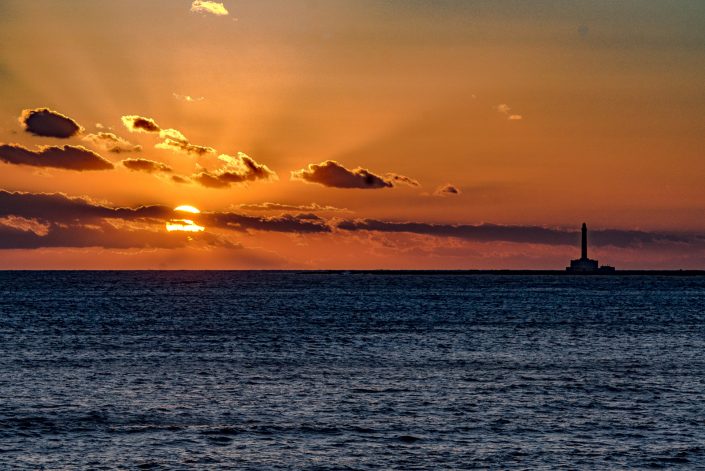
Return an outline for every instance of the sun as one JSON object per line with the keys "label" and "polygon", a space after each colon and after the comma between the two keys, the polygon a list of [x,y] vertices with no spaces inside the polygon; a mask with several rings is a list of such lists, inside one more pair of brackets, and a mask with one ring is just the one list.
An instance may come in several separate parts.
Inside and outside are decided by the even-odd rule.
{"label": "sun", "polygon": [[174,207],[174,211],[186,212],[194,214],[200,214],[201,211],[197,208],[193,206],[189,205],[181,205],[175,208]]}
{"label": "sun", "polygon": [[[169,232],[179,231],[188,232],[205,232],[205,227],[199,225],[190,219],[183,219],[175,218],[166,222],[166,230]],[[198,208],[188,205],[182,205],[174,208],[174,211],[183,212],[193,214],[200,214],[201,212]]]}

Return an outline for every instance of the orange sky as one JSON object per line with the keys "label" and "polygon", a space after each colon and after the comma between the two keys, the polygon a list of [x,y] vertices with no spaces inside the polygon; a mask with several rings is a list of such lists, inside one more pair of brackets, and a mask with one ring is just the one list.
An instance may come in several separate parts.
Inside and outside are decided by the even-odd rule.
{"label": "orange sky", "polygon": [[[0,3],[0,145],[0,234],[0,268],[562,268],[577,253],[575,232],[584,220],[595,233],[593,256],[621,268],[705,268],[705,4],[700,1],[496,1],[241,1],[203,2],[195,8],[190,0],[100,2],[89,0],[10,0]],[[123,207],[173,208],[185,203],[202,209],[208,238],[162,243],[150,237],[167,238],[163,217],[93,216],[94,212]],[[115,168],[99,170],[57,168],[73,149],[51,166],[39,146],[83,146]],[[43,135],[19,120],[23,111],[47,108],[83,128],[66,138]],[[136,133],[122,122],[127,115],[152,119],[158,130]],[[29,196],[43,193],[67,195],[49,200],[44,212],[32,210]],[[102,131],[124,139],[119,154],[95,136]],[[49,205],[65,203],[79,197],[83,206],[69,216]],[[480,237],[474,227],[512,226],[511,234],[490,228]],[[130,244],[110,243],[112,227],[119,231]],[[126,159],[141,159],[130,171]],[[234,226],[233,215],[249,217]],[[17,158],[19,145],[31,153]],[[438,192],[449,183],[457,192]],[[554,232],[534,235],[537,226]],[[370,219],[387,225],[358,224]],[[212,149],[197,153],[186,146]]]}

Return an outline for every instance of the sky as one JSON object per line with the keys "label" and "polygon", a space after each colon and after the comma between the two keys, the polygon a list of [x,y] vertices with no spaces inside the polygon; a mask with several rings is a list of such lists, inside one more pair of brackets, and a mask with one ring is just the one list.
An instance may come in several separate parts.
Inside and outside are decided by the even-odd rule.
{"label": "sky", "polygon": [[[221,2],[182,0],[0,0],[0,269],[561,269],[579,255],[580,223],[590,228],[590,256],[618,268],[705,268],[705,2],[698,0],[551,1],[391,0],[225,0]],[[184,204],[200,210],[174,210]]]}

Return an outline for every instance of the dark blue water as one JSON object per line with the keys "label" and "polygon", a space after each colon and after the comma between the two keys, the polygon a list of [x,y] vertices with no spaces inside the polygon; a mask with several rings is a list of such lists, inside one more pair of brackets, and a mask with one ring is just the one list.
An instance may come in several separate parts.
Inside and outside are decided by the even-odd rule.
{"label": "dark blue water", "polygon": [[692,467],[705,464],[705,277],[415,276],[354,274],[167,272],[5,272],[0,274],[0,469],[150,468],[329,469],[603,468]]}

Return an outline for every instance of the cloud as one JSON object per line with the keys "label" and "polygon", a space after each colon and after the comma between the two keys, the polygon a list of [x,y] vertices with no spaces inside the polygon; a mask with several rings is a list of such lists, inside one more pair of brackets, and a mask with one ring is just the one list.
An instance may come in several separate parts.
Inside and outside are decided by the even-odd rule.
{"label": "cloud", "polygon": [[324,186],[338,188],[376,189],[385,188],[390,188],[394,186],[392,181],[372,173],[368,170],[360,167],[350,170],[339,163],[331,160],[327,160],[319,164],[309,164],[307,168],[291,172],[291,179],[296,180],[319,184]]}
{"label": "cloud", "polygon": [[118,219],[128,221],[160,221],[173,217],[173,210],[167,206],[157,205],[140,206],[132,208],[113,207],[93,202],[87,198],[77,197],[70,197],[62,193],[42,193],[12,192],[0,189],[0,217],[13,216],[37,220],[47,223],[69,224],[81,222],[91,224],[102,219]]}
{"label": "cloud", "polygon": [[191,144],[184,134],[178,130],[169,128],[163,129],[158,125],[154,119],[135,115],[122,116],[121,119],[126,128],[131,132],[158,133],[163,142],[156,144],[156,148],[200,156],[211,153],[216,153],[215,149],[210,147]]}
{"label": "cloud", "polygon": [[24,128],[26,132],[39,136],[45,137],[68,138],[76,135],[83,131],[83,128],[74,120],[58,112],[45,108],[39,108],[35,109],[27,109],[23,110],[18,120]]}
{"label": "cloud", "polygon": [[173,182],[181,184],[186,184],[191,182],[192,181],[188,178],[183,176],[177,175],[172,175],[171,178]]}
{"label": "cloud", "polygon": [[177,141],[188,142],[188,140],[183,133],[175,129],[169,128],[167,129],[163,129],[159,131],[159,136],[164,139],[171,139]]}
{"label": "cloud", "polygon": [[497,111],[505,115],[509,113],[511,109],[507,104],[500,104],[496,106]]}
{"label": "cloud", "polygon": [[406,176],[396,174],[392,173],[387,173],[386,178],[390,181],[394,183],[400,183],[408,185],[414,187],[419,187],[420,185],[418,181]]}
{"label": "cloud", "polygon": [[167,232],[160,229],[156,230],[133,228],[121,228],[106,222],[88,226],[82,225],[66,225],[50,224],[47,228],[46,233],[41,234],[0,221],[0,249],[33,249],[59,247],[66,248],[80,248],[97,247],[109,249],[126,249],[145,248],[176,249],[197,244],[230,248],[240,247],[212,234],[203,233]]}
{"label": "cloud", "polygon": [[223,3],[213,1],[205,0],[194,0],[191,6],[191,12],[204,13],[209,13],[218,16],[224,16],[230,14],[226,8]]}
{"label": "cloud", "polygon": [[[579,231],[575,231],[537,226],[511,226],[487,224],[469,225],[434,224],[419,222],[393,222],[368,219],[340,221],[337,225],[338,229],[349,231],[365,231],[387,233],[406,233],[440,237],[449,237],[478,242],[502,242],[577,246],[580,236]],[[639,248],[647,246],[694,248],[705,248],[705,234],[650,232],[612,229],[590,230],[590,243],[595,246],[610,246],[622,248]]]}
{"label": "cloud", "polygon": [[[18,230],[30,239],[26,248],[60,246],[93,246],[114,247],[120,241],[113,241],[112,236],[122,232],[129,236],[131,230],[146,230],[157,234],[166,233],[164,225],[167,220],[182,217],[171,208],[161,205],[145,205],[134,207],[117,207],[94,202],[84,197],[72,197],[59,193],[31,193],[0,190],[0,224],[14,227],[14,231],[7,229],[6,234],[14,239],[14,248],[21,248],[22,242],[17,241]],[[331,233],[331,228],[321,219],[312,214],[286,215],[275,217],[260,217],[228,212],[205,212],[193,217],[196,223],[209,229],[216,228],[239,232],[260,231],[290,233]],[[75,232],[75,238],[90,237],[90,243],[84,241],[81,245],[72,245],[62,236],[60,243],[47,239],[38,239],[30,234],[62,234],[69,238],[71,231]],[[107,234],[108,239],[101,245],[100,234]],[[72,228],[69,232],[59,231],[63,228]],[[7,243],[4,247],[0,240],[0,247],[9,248]],[[151,241],[144,246],[155,246]],[[158,234],[158,241],[163,237]],[[215,239],[209,243],[216,243]]]}
{"label": "cloud", "polygon": [[450,184],[443,185],[439,187],[434,191],[434,195],[438,196],[459,195],[461,192],[459,188],[449,183]]}
{"label": "cloud", "polygon": [[192,179],[196,181],[203,186],[211,188],[225,188],[234,183],[240,183],[259,180],[277,180],[277,175],[265,165],[257,163],[254,159],[239,151],[236,157],[230,156],[226,154],[222,154],[217,158],[224,163],[223,167],[214,172],[203,171],[192,176]]}
{"label": "cloud", "polygon": [[524,243],[538,243],[556,245],[567,245],[574,244],[577,232],[573,233],[555,229],[551,229],[535,226],[504,226],[487,224],[475,225],[462,225],[434,224],[419,222],[390,222],[368,219],[345,221],[340,222],[337,227],[344,230],[353,231],[369,231],[394,233],[401,232],[443,237],[452,237],[482,242],[497,241]]}
{"label": "cloud", "polygon": [[137,158],[133,159],[126,159],[121,162],[122,165],[128,169],[134,171],[140,171],[144,172],[151,173],[161,172],[168,173],[172,172],[172,168],[167,165],[163,163],[141,158]]}
{"label": "cloud", "polygon": [[136,115],[121,116],[121,120],[124,126],[131,132],[153,133],[157,133],[161,131],[161,129],[157,123],[153,119]]}
{"label": "cloud", "polygon": [[120,153],[141,152],[142,146],[133,144],[113,133],[107,132],[99,132],[96,134],[90,133],[83,138],[84,141],[89,142],[105,151],[115,153]]}
{"label": "cloud", "polygon": [[219,227],[232,230],[241,231],[245,231],[255,230],[273,232],[296,233],[328,233],[332,231],[331,227],[316,215],[308,214],[293,215],[289,214],[275,217],[259,217],[251,216],[235,213],[210,213],[203,216],[202,220],[214,227]]}
{"label": "cloud", "polygon": [[506,104],[500,104],[496,106],[496,110],[500,113],[506,116],[508,120],[515,121],[524,119],[523,118],[523,116],[518,114],[512,114],[511,111],[511,107],[510,107]]}
{"label": "cloud", "polygon": [[106,170],[114,168],[113,164],[96,153],[81,146],[66,145],[62,146],[40,146],[38,151],[33,151],[17,144],[0,144],[0,160],[10,164],[55,168],[78,171],[101,170]]}
{"label": "cloud", "polygon": [[203,101],[206,98],[202,96],[196,97],[188,95],[183,95],[175,93],[173,93],[174,98],[181,101],[185,101],[190,103]]}
{"label": "cloud", "polygon": [[187,139],[179,140],[170,138],[166,138],[163,142],[156,144],[155,148],[167,150],[200,156],[211,153],[216,153],[215,149],[210,147],[191,144]]}
{"label": "cloud", "polygon": [[321,205],[317,203],[312,203],[305,205],[296,205],[268,202],[261,203],[241,204],[237,207],[241,209],[253,211],[315,211],[338,212],[349,212],[349,210],[326,205]]}
{"label": "cloud", "polygon": [[[96,202],[84,197],[70,197],[64,194],[13,192],[0,189],[0,248],[11,249],[49,247],[95,247],[118,248],[145,247],[180,247],[190,243],[188,238],[179,238],[179,234],[167,234],[164,225],[166,221],[180,217],[172,208],[161,205],[144,205],[132,207],[120,207]],[[397,222],[364,219],[339,221],[335,227],[339,231],[355,232],[362,231],[384,234],[411,234],[480,242],[501,242],[539,244],[550,246],[573,246],[577,249],[580,235],[579,231],[535,226],[507,226],[487,224],[471,225],[433,224],[421,222]],[[229,212],[204,212],[194,216],[195,223],[206,227],[206,233],[190,234],[194,243],[235,247],[216,232],[208,234],[209,229],[238,232],[260,231],[297,234],[327,234],[335,228],[316,214],[289,214],[273,217],[262,217]],[[591,245],[627,248],[667,248],[689,253],[696,249],[705,250],[705,234],[634,231],[615,229],[603,229],[590,231]]]}

